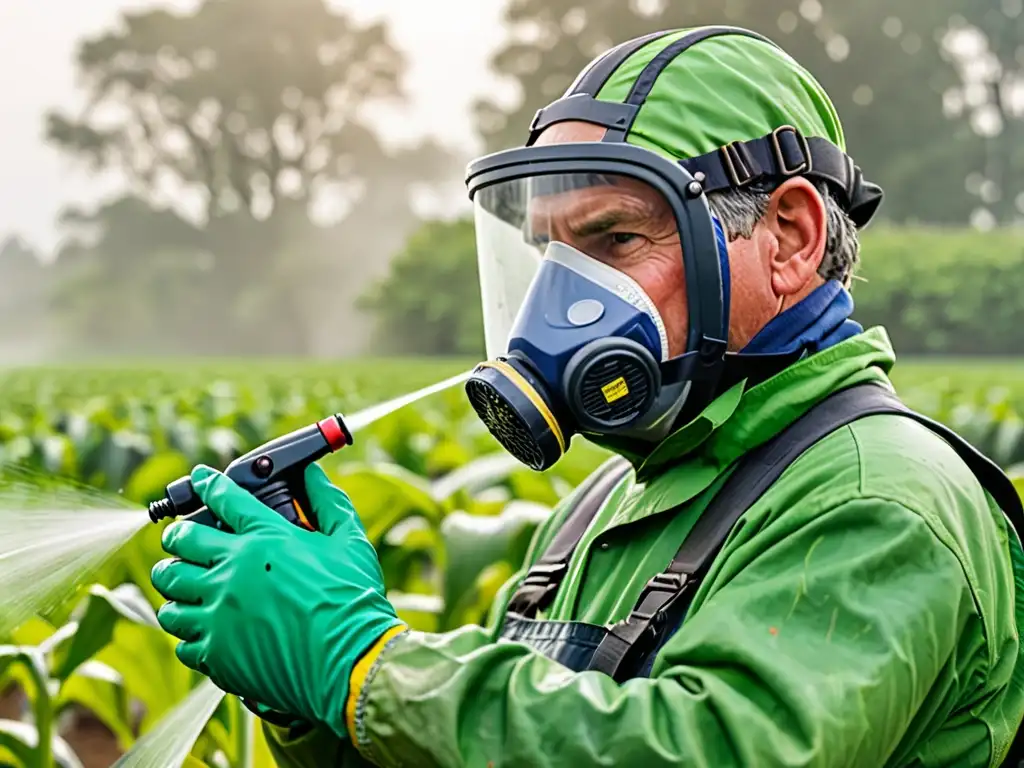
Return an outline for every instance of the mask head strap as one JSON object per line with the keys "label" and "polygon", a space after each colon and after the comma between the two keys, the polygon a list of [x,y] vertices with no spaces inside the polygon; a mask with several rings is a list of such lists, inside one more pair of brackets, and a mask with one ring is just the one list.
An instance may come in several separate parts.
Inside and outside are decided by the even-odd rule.
{"label": "mask head strap", "polygon": [[[784,125],[763,136],[744,142],[734,142],[707,154],[683,160],[679,163],[696,178],[708,193],[729,189],[740,189],[765,181],[780,181],[798,174],[825,184],[859,229],[866,227],[880,208],[885,193],[879,186],[864,179],[863,172],[846,153],[825,138],[805,137],[794,126]],[[741,35],[778,47],[772,40],[749,30],[728,26],[713,26],[695,30],[665,47],[645,66],[623,103],[596,100],[596,96],[618,66],[642,47],[672,32],[660,32],[623,43],[597,59],[579,76],[563,97],[537,112],[531,125],[527,146],[531,146],[546,128],[558,122],[579,120],[606,127],[605,142],[625,142],[641,108],[664,69],[682,53],[702,41],[724,35]]]}

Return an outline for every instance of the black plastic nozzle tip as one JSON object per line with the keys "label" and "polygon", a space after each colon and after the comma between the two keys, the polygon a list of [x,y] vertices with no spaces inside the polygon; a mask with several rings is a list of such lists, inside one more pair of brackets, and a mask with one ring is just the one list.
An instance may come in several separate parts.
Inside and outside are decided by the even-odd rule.
{"label": "black plastic nozzle tip", "polygon": [[175,506],[169,499],[165,498],[152,502],[149,506],[148,510],[150,519],[153,523],[157,523],[161,520],[166,518],[175,516]]}

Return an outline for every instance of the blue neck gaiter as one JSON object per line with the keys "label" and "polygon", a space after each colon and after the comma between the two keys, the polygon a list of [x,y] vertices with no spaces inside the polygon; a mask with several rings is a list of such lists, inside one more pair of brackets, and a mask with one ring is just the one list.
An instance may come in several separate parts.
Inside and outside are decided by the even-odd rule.
{"label": "blue neck gaiter", "polygon": [[854,306],[852,296],[838,280],[830,280],[797,304],[784,311],[773,319],[741,350],[741,354],[778,354],[795,352],[802,349],[808,354],[813,354],[862,332],[864,327],[850,319]]}

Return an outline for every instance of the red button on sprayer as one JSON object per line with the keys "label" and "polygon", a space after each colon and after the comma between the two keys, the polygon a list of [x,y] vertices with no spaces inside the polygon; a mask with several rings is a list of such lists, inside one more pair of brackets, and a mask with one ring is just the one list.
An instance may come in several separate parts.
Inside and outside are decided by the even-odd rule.
{"label": "red button on sprayer", "polygon": [[324,419],[318,422],[317,426],[327,442],[332,452],[337,451],[349,444],[348,438],[337,417],[332,416]]}

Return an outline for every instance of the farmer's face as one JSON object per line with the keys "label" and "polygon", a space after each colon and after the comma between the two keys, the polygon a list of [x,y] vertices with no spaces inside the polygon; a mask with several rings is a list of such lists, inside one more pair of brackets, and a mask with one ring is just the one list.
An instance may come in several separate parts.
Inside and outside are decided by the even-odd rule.
{"label": "farmer's face", "polygon": [[[549,239],[561,241],[617,269],[634,279],[654,302],[666,326],[671,357],[685,352],[689,320],[686,297],[686,279],[677,224],[670,206],[658,192],[640,182],[618,176],[614,184],[590,187],[535,200],[531,208],[531,230],[544,231]],[[731,284],[729,349],[742,349],[762,327],[778,313],[801,300],[824,281],[816,274],[823,258],[826,241],[826,218],[824,204],[816,189],[806,179],[794,178],[781,185],[772,195],[767,211],[747,239],[727,233]],[[563,122],[550,126],[535,143],[541,145],[602,140],[605,128],[584,122]]]}

